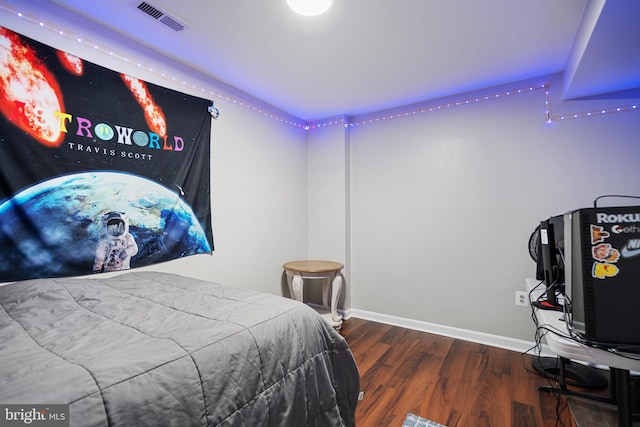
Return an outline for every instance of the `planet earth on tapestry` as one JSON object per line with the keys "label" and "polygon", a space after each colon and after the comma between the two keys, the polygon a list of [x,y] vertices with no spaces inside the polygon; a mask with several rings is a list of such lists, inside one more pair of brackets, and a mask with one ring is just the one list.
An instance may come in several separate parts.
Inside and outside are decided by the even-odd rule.
{"label": "planet earth on tapestry", "polygon": [[181,188],[169,189],[154,181],[130,174],[113,172],[89,172],[62,176],[39,183],[22,191],[0,205],[0,273],[0,281],[10,281],[41,277],[55,277],[87,274],[92,272],[98,243],[104,228],[102,221],[104,215],[110,212],[120,212],[127,215],[129,223],[129,230],[139,249],[130,261],[130,267],[139,267],[199,253],[212,252],[203,229],[189,205],[181,200]]}

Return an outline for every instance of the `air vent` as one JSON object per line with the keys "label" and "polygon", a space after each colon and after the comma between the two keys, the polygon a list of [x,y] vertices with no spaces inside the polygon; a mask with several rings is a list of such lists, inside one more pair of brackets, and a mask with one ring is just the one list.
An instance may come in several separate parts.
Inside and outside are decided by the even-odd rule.
{"label": "air vent", "polygon": [[149,15],[155,19],[157,19],[164,15],[163,12],[162,12],[151,5],[145,2],[142,2],[136,7],[140,10]]}
{"label": "air vent", "polygon": [[185,26],[176,19],[163,12],[163,11],[147,2],[142,2],[138,4],[137,9],[141,11],[162,23],[175,31],[181,31],[185,29]]}
{"label": "air vent", "polygon": [[181,31],[184,29],[184,25],[176,21],[172,18],[166,15],[160,19],[160,23],[161,22],[176,31]]}

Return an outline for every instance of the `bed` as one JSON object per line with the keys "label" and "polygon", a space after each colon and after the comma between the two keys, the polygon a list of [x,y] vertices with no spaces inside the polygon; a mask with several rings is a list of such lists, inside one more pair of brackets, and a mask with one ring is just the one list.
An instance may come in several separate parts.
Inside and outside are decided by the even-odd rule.
{"label": "bed", "polygon": [[277,296],[166,273],[130,271],[119,276],[28,280],[0,287],[0,404],[69,404],[70,425],[75,426],[316,426],[355,426],[354,414],[359,390],[358,370],[348,345],[314,310],[299,302]]}

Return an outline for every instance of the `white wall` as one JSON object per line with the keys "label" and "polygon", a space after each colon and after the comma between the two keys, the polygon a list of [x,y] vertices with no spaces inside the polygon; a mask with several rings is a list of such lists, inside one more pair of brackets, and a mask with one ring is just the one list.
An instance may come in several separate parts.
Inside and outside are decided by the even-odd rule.
{"label": "white wall", "polygon": [[[210,92],[202,92],[202,88],[225,97],[212,98],[221,112],[220,119],[212,121],[211,158],[211,186],[215,252],[211,255],[198,255],[154,266],[147,269],[167,271],[282,295],[282,264],[287,261],[307,257],[307,166],[306,131],[285,121],[290,118],[274,109],[268,114],[261,113],[233,101],[239,97],[253,106],[264,107],[259,101],[216,82],[205,79],[197,73],[126,40],[89,22],[73,16],[64,9],[48,3],[35,0],[31,2],[15,2],[22,11],[46,23],[45,27],[0,9],[1,25],[39,41],[82,57],[99,65],[129,74],[159,85],[209,99]],[[50,26],[64,29],[64,36],[50,30]],[[99,44],[101,49],[94,49],[86,40]],[[70,33],[82,37],[85,42],[79,43]],[[113,49],[114,55],[103,52],[102,47]],[[269,116],[277,113],[284,121]],[[121,58],[136,58],[125,61]]]}
{"label": "white wall", "polygon": [[[351,304],[350,270],[349,215],[350,206],[349,193],[349,147],[348,138],[349,130],[343,125],[344,117],[329,120],[339,124],[310,130],[307,141],[308,145],[308,157],[307,161],[308,173],[308,259],[330,260],[342,263],[346,267],[342,270],[343,288],[337,305],[341,308],[349,308]],[[320,285],[310,289],[304,288],[309,300],[315,303],[322,303]]]}
{"label": "white wall", "polygon": [[[363,123],[366,118],[351,118],[357,124],[350,131],[350,168],[351,306],[353,312],[388,316],[533,342],[534,330],[528,309],[515,306],[515,290],[525,290],[524,278],[534,274],[534,264],[527,252],[527,240],[540,220],[572,209],[591,206],[594,198],[603,194],[639,194],[640,122],[637,111],[601,115],[547,123],[545,119],[545,90],[541,89],[495,98],[495,94],[545,82],[543,78],[424,104],[439,105],[470,98],[490,96],[488,100],[412,115],[416,108],[407,109],[411,114]],[[560,102],[562,87],[559,75],[549,76],[552,114],[587,111],[629,104],[631,99]]]}

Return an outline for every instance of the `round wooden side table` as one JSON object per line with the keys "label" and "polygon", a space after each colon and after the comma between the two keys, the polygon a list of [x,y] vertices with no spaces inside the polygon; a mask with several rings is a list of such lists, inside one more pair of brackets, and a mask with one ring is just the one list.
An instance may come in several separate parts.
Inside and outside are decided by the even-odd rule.
{"label": "round wooden side table", "polygon": [[[298,301],[303,302],[303,288],[305,279],[322,279],[323,287],[323,307],[330,309],[329,313],[322,314],[322,316],[335,330],[340,331],[342,324],[342,317],[337,311],[337,304],[342,288],[342,277],[340,273],[344,266],[343,264],[337,262],[321,260],[300,260],[285,263],[283,267],[286,273],[288,286],[292,297]],[[330,281],[331,283],[331,289],[328,287]],[[330,304],[328,299],[331,293]]]}

